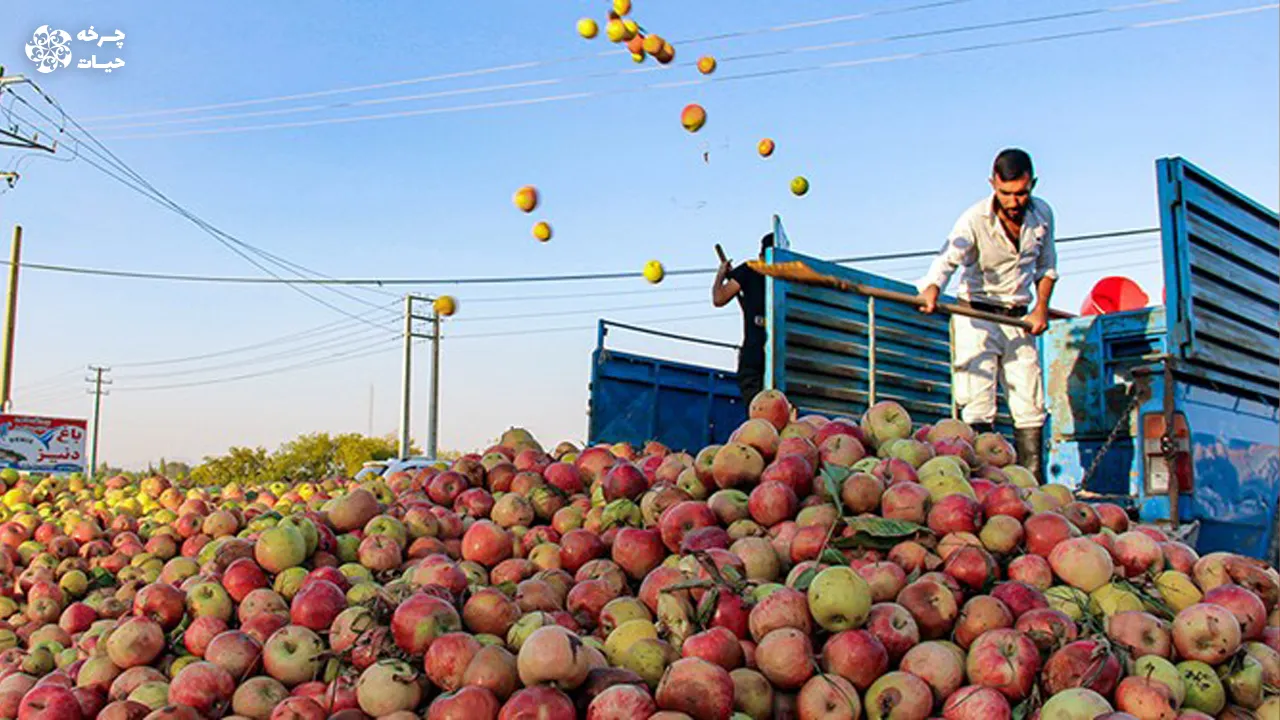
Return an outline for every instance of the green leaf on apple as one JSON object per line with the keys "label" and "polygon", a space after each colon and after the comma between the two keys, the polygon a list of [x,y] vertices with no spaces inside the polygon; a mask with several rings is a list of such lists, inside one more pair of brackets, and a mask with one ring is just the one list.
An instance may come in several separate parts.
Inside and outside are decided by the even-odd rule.
{"label": "green leaf on apple", "polygon": [[838,550],[834,548],[828,547],[821,554],[819,561],[831,565],[845,565],[846,561],[844,555]]}
{"label": "green leaf on apple", "polygon": [[795,589],[800,592],[806,592],[813,581],[819,573],[819,569],[816,565],[805,569],[796,579],[795,585]]}
{"label": "green leaf on apple", "polygon": [[927,527],[909,521],[872,517],[845,518],[845,522],[852,534],[832,541],[832,545],[838,549],[869,548],[887,550],[903,541],[917,538],[923,534],[932,534]]}
{"label": "green leaf on apple", "polygon": [[1012,707],[1012,713],[1011,720],[1025,720],[1030,713],[1030,702],[1024,701]]}
{"label": "green leaf on apple", "polygon": [[839,515],[845,514],[841,495],[841,489],[844,482],[852,473],[851,469],[835,465],[827,465],[822,469],[821,474],[825,488],[835,504]]}

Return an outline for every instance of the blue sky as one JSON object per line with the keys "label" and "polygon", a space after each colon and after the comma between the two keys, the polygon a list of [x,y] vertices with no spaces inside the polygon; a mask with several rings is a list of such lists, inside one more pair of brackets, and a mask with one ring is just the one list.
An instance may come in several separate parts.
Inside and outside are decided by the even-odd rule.
{"label": "blue sky", "polygon": [[[966,52],[937,51],[1247,8],[1257,0],[1190,0],[1132,8],[1103,0],[971,0],[888,14],[924,3],[852,0],[713,3],[636,0],[634,14],[647,29],[677,41],[678,63],[709,53],[722,59],[715,83],[663,87],[699,77],[689,65],[640,74],[601,37],[589,44],[573,32],[578,16],[604,16],[607,2],[500,3],[312,2],[307,4],[114,2],[9,0],[0,29],[0,59],[9,74],[27,73],[148,181],[197,214],[240,239],[330,276],[451,277],[632,270],[654,257],[670,268],[710,266],[716,241],[739,260],[751,252],[774,212],[781,215],[797,250],[825,257],[934,248],[964,208],[983,195],[990,158],[1007,144],[1030,149],[1063,235],[1157,225],[1154,162],[1180,154],[1269,206],[1277,207],[1278,65],[1275,11]],[[372,390],[374,432],[395,430],[400,372],[393,313],[371,315],[385,330],[351,322],[330,332],[186,364],[127,366],[241,347],[346,318],[286,287],[177,284],[29,272],[22,277],[15,377],[19,412],[87,416],[82,367],[90,362],[114,366],[113,394],[104,402],[103,459],[132,466],[163,456],[193,460],[235,444],[276,445],[302,431],[366,431]],[[737,310],[710,308],[705,275],[648,286],[644,281],[414,288],[458,295],[462,308],[444,346],[442,445],[474,449],[512,425],[527,426],[548,444],[585,435],[590,354],[598,315],[722,340],[737,340]],[[19,186],[0,196],[0,227],[25,226],[25,261],[174,273],[262,274],[200,230],[84,163],[21,159]],[[1093,282],[1111,272],[1131,275],[1158,299],[1161,281],[1155,242],[1141,240],[1080,244],[1063,253],[1057,306],[1074,311]],[[47,23],[58,29],[124,30],[123,67],[109,74],[71,67],[40,77],[22,53],[33,29]],[[534,67],[297,101],[112,120],[104,116],[232,102],[519,64]],[[224,378],[329,358],[335,351],[384,345],[382,355],[253,379],[162,391],[136,388]],[[130,127],[125,125],[448,91],[452,96],[191,123]],[[193,130],[341,118],[433,108],[447,113],[198,136]],[[728,366],[730,354],[618,336],[618,346]],[[1105,8],[1110,12],[939,36],[941,29]],[[540,188],[544,203],[531,218],[513,209],[510,194],[526,182]],[[708,108],[709,124],[695,136],[679,127],[680,108],[692,101]],[[425,436],[426,361],[416,374],[415,437]],[[728,77],[862,59],[873,63],[728,81]],[[865,266],[913,280],[927,260]],[[393,307],[400,289],[348,292],[364,301]],[[326,291],[311,291],[351,313],[373,312],[367,305]],[[555,238],[543,246],[528,231],[539,217],[554,224]],[[811,194],[794,199],[786,186],[796,173],[811,178]],[[867,12],[871,17],[779,30],[784,25]],[[678,40],[771,28],[775,30],[682,46]],[[779,143],[775,157],[762,161],[753,150],[764,135]],[[921,38],[814,49],[832,43],[880,40],[905,33],[925,33]],[[0,149],[5,170],[21,155]]]}

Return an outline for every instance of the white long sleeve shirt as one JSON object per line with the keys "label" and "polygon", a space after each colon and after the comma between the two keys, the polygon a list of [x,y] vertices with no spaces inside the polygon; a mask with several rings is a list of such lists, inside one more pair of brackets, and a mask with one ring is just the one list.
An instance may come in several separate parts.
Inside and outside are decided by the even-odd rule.
{"label": "white long sleeve shirt", "polygon": [[994,209],[995,195],[989,195],[966,210],[956,222],[941,252],[935,259],[926,275],[916,283],[919,291],[936,284],[944,292],[955,270],[960,269],[959,285],[956,295],[961,299],[995,304],[1008,307],[1032,304],[1034,285],[1044,277],[1058,278],[1053,213],[1047,202],[1033,196],[1024,218],[1017,247],[1010,241]]}

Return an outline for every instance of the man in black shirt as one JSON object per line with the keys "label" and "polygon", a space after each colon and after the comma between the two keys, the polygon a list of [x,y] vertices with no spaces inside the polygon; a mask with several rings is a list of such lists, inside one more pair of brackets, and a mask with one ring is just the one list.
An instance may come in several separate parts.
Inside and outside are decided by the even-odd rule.
{"label": "man in black shirt", "polygon": [[[726,260],[718,270],[713,288],[713,304],[717,307],[722,307],[736,297],[743,313],[743,340],[739,353],[737,370],[739,386],[744,404],[748,404],[763,388],[766,332],[765,321],[765,278],[744,263],[734,267]],[[774,246],[774,235],[770,233],[761,239],[760,260],[764,259],[766,249]]]}

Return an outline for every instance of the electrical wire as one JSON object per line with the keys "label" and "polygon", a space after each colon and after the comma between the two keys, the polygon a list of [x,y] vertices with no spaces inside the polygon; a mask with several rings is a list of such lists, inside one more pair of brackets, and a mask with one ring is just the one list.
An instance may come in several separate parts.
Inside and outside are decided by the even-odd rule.
{"label": "electrical wire", "polygon": [[184,369],[128,375],[117,375],[113,378],[118,381],[132,381],[199,374],[217,370],[227,370],[279,359],[297,359],[319,353],[338,349],[362,342],[385,339],[384,334],[370,335],[374,328],[362,327],[351,333],[277,351],[271,353],[238,359],[218,364]]}
{"label": "electrical wire", "polygon": [[[549,60],[536,60],[369,84],[261,98],[184,107],[89,117],[87,122],[178,114],[284,102],[459,79],[541,68],[610,56],[629,56],[629,52],[619,48]],[[974,0],[938,0],[911,6],[840,15],[756,29],[674,40],[673,44],[685,46],[771,33],[863,20],[875,17],[901,14],[969,3]]]}
{"label": "electrical wire", "polygon": [[[432,99],[560,85],[580,81],[626,76],[653,71],[668,72],[674,69],[696,67],[697,61],[682,61],[669,66],[642,67],[561,77],[406,95],[373,98],[335,103],[257,111],[131,123],[94,127],[101,132],[112,132],[130,129],[194,124],[246,118],[299,114]],[[1001,29],[1101,15],[1180,3],[1185,0],[1155,0],[1146,2],[965,25],[855,40],[718,57],[718,62],[722,65],[736,62],[899,42],[988,30]],[[903,9],[906,10],[936,7],[936,2]]]}
{"label": "electrical wire", "polygon": [[[264,277],[199,275],[104,269],[22,261],[19,266],[25,269],[70,274],[159,281],[242,284],[275,284],[285,282],[312,285],[324,285],[328,284],[389,286],[482,285],[529,284],[642,278],[644,273],[633,271],[521,276],[500,276],[461,278],[345,278],[285,280]],[[932,256],[938,252],[937,248],[896,253],[886,253],[836,258],[828,261],[837,264],[863,263]],[[1143,228],[1068,236],[1054,240],[1059,245],[1103,239],[1121,238],[1160,232],[1158,227]],[[672,277],[713,274],[717,268],[668,269],[664,275]],[[9,265],[9,260],[0,259],[0,265]]]}
{"label": "electrical wire", "polygon": [[399,346],[399,339],[388,339],[373,348],[360,348],[334,354],[318,360],[311,360],[262,371],[206,380],[170,384],[116,387],[112,389],[116,392],[139,392],[177,389],[219,384],[278,374],[295,370],[307,369],[386,353]]}
{"label": "electrical wire", "polygon": [[1280,4],[1268,3],[1220,12],[1125,24],[932,50],[927,50],[784,68],[769,69],[732,75],[703,77],[679,81],[651,83],[629,88],[575,92],[555,95],[470,104],[312,120],[167,132],[126,134],[113,136],[115,140],[200,136],[315,127],[320,126],[528,106],[631,94],[653,90],[684,88],[708,84],[786,76],[954,55],[978,51],[1017,47],[1113,34],[1237,16],[1276,9]]}
{"label": "electrical wire", "polygon": [[[245,252],[251,251],[282,266],[292,268],[295,273],[304,278],[303,272],[317,273],[238,239],[208,223],[166,196],[125,163],[91,133],[86,130],[51,97],[36,85],[28,82],[43,98],[61,113],[64,123],[59,124],[10,88],[5,88],[21,103],[58,128],[60,132],[68,136],[81,148],[93,154],[127,177],[122,177],[85,156],[81,158],[100,171],[151,200],[187,219],[226,247],[270,276],[286,284],[301,294],[343,315],[353,318],[357,316],[293,284]],[[69,121],[96,145],[101,152],[66,130],[65,121]],[[374,307],[378,306],[334,288],[325,288],[349,299]]]}
{"label": "electrical wire", "polygon": [[[372,348],[362,348],[341,352],[319,359],[256,372],[184,383],[116,388],[117,391],[154,391],[179,389],[220,384],[273,375],[383,354],[398,346],[398,341],[388,340],[380,346]],[[598,325],[578,325],[473,333],[443,334],[445,340],[457,340],[514,337],[532,335],[543,335],[594,330]],[[717,313],[643,320],[637,322],[671,324],[681,322],[725,317],[725,313]],[[1112,270],[1130,267],[1142,267],[1157,264],[1158,259],[1121,264],[1109,264],[1100,268],[1082,269],[1076,272],[1091,272],[1099,269]],[[616,312],[623,309],[617,308],[606,312]]]}
{"label": "electrical wire", "polygon": [[[265,340],[250,344],[212,352],[188,356],[136,362],[114,363],[113,368],[136,368],[178,364],[225,356],[251,350],[276,346],[284,342],[351,328],[355,324],[350,320],[339,320],[308,329]],[[364,313],[366,317],[372,313]]]}

